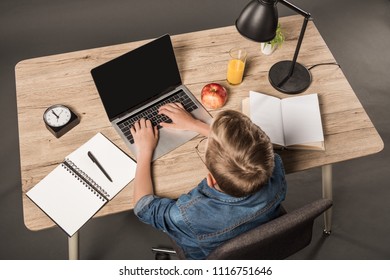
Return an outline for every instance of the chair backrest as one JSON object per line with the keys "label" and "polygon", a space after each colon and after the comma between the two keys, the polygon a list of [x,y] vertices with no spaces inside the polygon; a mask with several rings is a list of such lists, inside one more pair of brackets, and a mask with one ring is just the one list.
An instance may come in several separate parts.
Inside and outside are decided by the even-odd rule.
{"label": "chair backrest", "polygon": [[332,206],[332,201],[328,199],[319,199],[300,208],[280,216],[277,218],[259,226],[232,239],[224,243],[209,254],[208,259],[254,259],[259,260],[266,259],[270,260],[279,259],[284,259],[304,248],[311,242],[313,225],[315,219],[322,213]]}

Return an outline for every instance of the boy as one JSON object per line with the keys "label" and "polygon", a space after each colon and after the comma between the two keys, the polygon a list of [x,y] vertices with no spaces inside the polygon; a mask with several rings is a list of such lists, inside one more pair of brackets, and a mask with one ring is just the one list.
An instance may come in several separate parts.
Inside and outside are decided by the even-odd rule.
{"label": "boy", "polygon": [[177,129],[192,130],[208,137],[207,147],[205,157],[205,164],[209,172],[204,180],[188,194],[182,195],[176,200],[154,196],[151,174],[151,161],[153,152],[158,140],[158,132],[156,127],[153,128],[149,120],[142,119],[131,128],[137,149],[137,167],[134,183],[134,212],[140,220],[152,226],[165,232],[182,248],[187,259],[204,259],[215,248],[222,243],[278,216],[280,203],[285,199],[286,187],[284,170],[280,157],[273,152],[272,145],[267,135],[247,117],[241,113],[231,110],[222,111],[215,117],[211,126],[193,118],[183,107],[180,103],[171,103],[161,107],[158,113],[166,115],[171,118],[172,122],[160,124],[169,129]]}

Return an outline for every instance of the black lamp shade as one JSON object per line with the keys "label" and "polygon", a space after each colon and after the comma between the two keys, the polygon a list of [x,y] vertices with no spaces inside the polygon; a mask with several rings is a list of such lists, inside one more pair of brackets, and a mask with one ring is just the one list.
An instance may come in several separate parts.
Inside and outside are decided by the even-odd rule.
{"label": "black lamp shade", "polygon": [[236,22],[236,27],[240,34],[248,38],[257,42],[268,42],[272,40],[275,36],[278,22],[278,13],[276,5],[277,1],[275,0],[252,0],[242,11]]}

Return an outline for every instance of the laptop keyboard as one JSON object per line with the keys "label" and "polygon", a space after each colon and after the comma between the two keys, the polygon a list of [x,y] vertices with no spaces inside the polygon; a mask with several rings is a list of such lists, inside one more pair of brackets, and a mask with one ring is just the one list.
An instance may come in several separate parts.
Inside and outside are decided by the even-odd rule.
{"label": "laptop keyboard", "polygon": [[159,130],[162,126],[159,124],[162,122],[171,123],[172,121],[170,118],[164,115],[159,115],[158,111],[161,106],[170,103],[181,103],[188,112],[191,112],[199,107],[188,97],[188,95],[184,91],[180,90],[174,94],[164,99],[163,99],[142,111],[138,112],[137,114],[130,117],[122,121],[117,124],[126,137],[132,145],[134,142],[130,129],[136,121],[142,118],[150,120],[153,126],[157,126]]}

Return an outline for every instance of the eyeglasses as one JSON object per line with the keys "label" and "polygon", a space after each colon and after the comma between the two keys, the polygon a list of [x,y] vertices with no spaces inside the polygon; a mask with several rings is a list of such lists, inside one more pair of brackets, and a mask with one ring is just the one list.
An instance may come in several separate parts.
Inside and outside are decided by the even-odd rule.
{"label": "eyeglasses", "polygon": [[203,137],[198,143],[195,147],[195,150],[198,156],[203,163],[204,165],[205,163],[205,155],[207,147],[207,141],[208,137]]}

